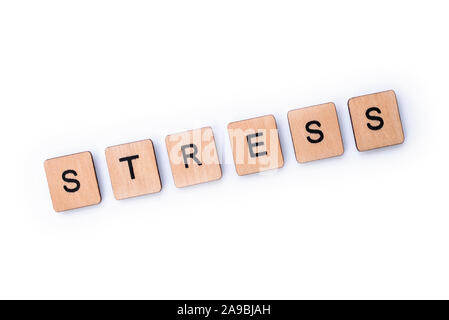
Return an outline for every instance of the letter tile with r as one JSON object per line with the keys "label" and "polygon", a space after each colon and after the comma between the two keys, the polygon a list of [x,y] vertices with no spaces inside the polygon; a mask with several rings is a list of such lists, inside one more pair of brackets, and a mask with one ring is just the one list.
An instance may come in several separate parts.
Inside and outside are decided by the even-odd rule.
{"label": "letter tile with r", "polygon": [[178,188],[207,182],[217,180],[222,177],[222,173],[214,138],[212,128],[206,126],[205,128],[197,129],[166,136],[166,145],[170,164],[175,184]]}

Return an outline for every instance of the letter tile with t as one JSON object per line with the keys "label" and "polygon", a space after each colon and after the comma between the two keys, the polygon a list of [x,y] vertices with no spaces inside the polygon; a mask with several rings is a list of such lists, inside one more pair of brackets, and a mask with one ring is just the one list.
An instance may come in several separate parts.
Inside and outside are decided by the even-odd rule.
{"label": "letter tile with t", "polygon": [[108,147],[105,151],[108,168],[114,195],[117,200],[160,192],[162,187],[153,144],[151,139],[139,141],[115,146]]}
{"label": "letter tile with t", "polygon": [[178,188],[207,182],[220,179],[222,174],[212,129],[209,126],[204,128],[197,129],[175,134],[168,135],[166,138],[166,145],[174,182]]}
{"label": "letter tile with t", "polygon": [[53,206],[55,211],[59,212],[97,204],[101,202],[101,198],[92,156],[90,152],[84,152],[75,154],[49,159],[44,162],[44,165]]}
{"label": "letter tile with t", "polygon": [[241,176],[245,175],[283,167],[284,162],[280,144],[275,117],[270,115],[260,117],[234,122],[228,124],[228,133],[230,138],[234,161],[237,174]]}

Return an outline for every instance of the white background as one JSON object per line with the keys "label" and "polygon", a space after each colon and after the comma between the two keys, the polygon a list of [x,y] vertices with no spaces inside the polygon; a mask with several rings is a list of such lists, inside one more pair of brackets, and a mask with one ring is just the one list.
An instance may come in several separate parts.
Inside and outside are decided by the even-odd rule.
{"label": "white background", "polygon": [[[444,1],[238,1],[4,1],[0,1],[0,105],[1,111],[0,298],[445,298],[449,298],[449,216],[447,208],[448,98],[449,47],[447,37],[449,22]],[[391,89],[396,90],[405,133],[405,144],[364,153],[356,151],[346,104],[350,97]],[[272,113],[277,119],[285,162],[284,168],[264,174],[239,177],[235,172],[225,127],[229,122]],[[223,178],[216,182],[180,189],[174,187],[164,143],[166,134],[212,125],[223,164]],[[93,153],[103,200],[100,205],[60,214],[53,212],[43,166],[44,159],[88,150]],[[104,153],[105,147],[147,138],[154,140],[163,186],[162,193],[121,201],[113,198]],[[287,121],[288,110],[332,101],[336,103],[345,149],[344,156],[300,165],[295,159]]]}

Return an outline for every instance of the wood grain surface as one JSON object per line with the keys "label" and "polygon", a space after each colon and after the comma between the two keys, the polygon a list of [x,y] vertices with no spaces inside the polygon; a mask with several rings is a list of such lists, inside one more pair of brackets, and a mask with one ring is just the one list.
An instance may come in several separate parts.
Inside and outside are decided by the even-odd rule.
{"label": "wood grain surface", "polygon": [[53,206],[55,211],[59,212],[97,204],[101,202],[101,197],[92,156],[90,152],[84,152],[75,154],[49,159],[44,162],[44,165]]}
{"label": "wood grain surface", "polygon": [[162,187],[155,154],[154,147],[150,139],[108,147],[105,151],[106,159],[114,195],[117,200],[160,192]]}
{"label": "wood grain surface", "polygon": [[173,177],[175,185],[179,188],[188,186],[217,180],[222,177],[222,173],[217,150],[212,129],[211,127],[204,127],[204,128],[168,135],[166,138],[166,145],[168,154]]}
{"label": "wood grain surface", "polygon": [[236,171],[240,176],[264,171],[283,167],[284,163],[282,152],[280,144],[276,121],[273,115],[269,115],[260,117],[228,123],[228,132],[231,144]]}
{"label": "wood grain surface", "polygon": [[318,105],[292,110],[288,112],[288,120],[296,157],[297,161],[301,163],[338,156],[342,155],[344,151],[335,103],[326,103]]}
{"label": "wood grain surface", "polygon": [[395,93],[393,90],[361,96],[349,99],[348,104],[356,144],[358,151],[364,151],[404,143],[404,135]]}

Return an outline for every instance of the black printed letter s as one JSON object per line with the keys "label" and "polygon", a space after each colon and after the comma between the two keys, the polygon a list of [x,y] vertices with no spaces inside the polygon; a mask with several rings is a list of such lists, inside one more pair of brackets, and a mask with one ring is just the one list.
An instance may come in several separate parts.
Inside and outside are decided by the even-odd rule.
{"label": "black printed letter s", "polygon": [[375,125],[377,126],[374,126],[369,123],[367,123],[367,127],[372,130],[379,130],[383,127],[384,123],[384,121],[381,117],[377,116],[370,115],[370,113],[374,111],[378,113],[379,114],[381,114],[381,110],[377,107],[372,107],[367,109],[365,114],[367,118],[367,119],[372,120],[379,121],[379,124]]}
{"label": "black printed letter s", "polygon": [[319,127],[321,127],[321,123],[318,121],[315,120],[307,122],[305,127],[307,132],[314,134],[318,134],[319,136],[318,138],[314,139],[313,139],[309,136],[307,136],[307,140],[311,143],[317,143],[321,142],[324,138],[324,135],[322,131],[318,129],[311,129],[310,127],[311,125],[315,125]]}
{"label": "black printed letter s", "polygon": [[74,183],[76,186],[72,188],[68,188],[68,187],[64,185],[64,190],[67,192],[72,193],[77,192],[80,188],[80,183],[77,179],[69,178],[65,177],[69,174],[71,174],[75,176],[75,177],[77,176],[77,172],[73,170],[67,170],[62,173],[62,180],[68,183]]}

